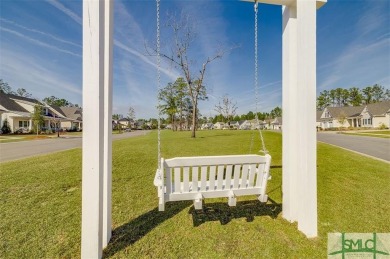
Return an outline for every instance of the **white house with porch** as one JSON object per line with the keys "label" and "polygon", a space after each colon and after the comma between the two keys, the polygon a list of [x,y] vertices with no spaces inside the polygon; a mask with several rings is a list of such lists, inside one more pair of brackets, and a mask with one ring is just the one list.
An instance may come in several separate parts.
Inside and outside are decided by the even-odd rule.
{"label": "white house with porch", "polygon": [[214,129],[223,129],[225,127],[225,123],[223,122],[216,122],[214,125]]}
{"label": "white house with porch", "polygon": [[7,120],[12,133],[19,131],[23,133],[31,132],[33,123],[32,119],[32,115],[34,112],[34,108],[37,104],[43,107],[43,114],[44,123],[42,126],[43,129],[51,131],[53,129],[57,129],[61,127],[61,123],[70,122],[73,120],[66,117],[61,107],[53,106],[48,105],[37,100],[32,98],[23,97],[15,95],[10,94],[0,93],[0,108],[1,112],[0,117],[1,126],[3,126],[4,121]]}
{"label": "white house with porch", "polygon": [[324,129],[336,128],[343,127],[366,128],[375,128],[384,127],[388,128],[390,123],[390,116],[389,112],[390,108],[390,101],[383,101],[375,103],[359,106],[331,107],[327,107],[323,110],[319,119],[317,119],[318,124],[316,125]]}

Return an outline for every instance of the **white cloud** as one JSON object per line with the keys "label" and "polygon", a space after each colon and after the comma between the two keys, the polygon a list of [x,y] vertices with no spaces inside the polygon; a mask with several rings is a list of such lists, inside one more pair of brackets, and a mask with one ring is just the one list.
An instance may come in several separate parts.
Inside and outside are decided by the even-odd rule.
{"label": "white cloud", "polygon": [[61,3],[56,0],[47,0],[47,2],[65,14],[75,21],[77,23],[81,25],[82,23],[82,18],[75,13],[71,11],[71,10],[67,8]]}
{"label": "white cloud", "polygon": [[77,57],[81,57],[81,55],[77,53],[75,53],[71,51],[59,48],[53,45],[48,44],[44,42],[34,39],[16,31],[12,30],[2,27],[0,27],[0,30],[7,32],[24,39],[29,41],[37,45],[48,48]]}
{"label": "white cloud", "polygon": [[16,22],[1,18],[0,19],[1,21],[15,26],[25,30],[49,37],[50,38],[59,42],[71,45],[78,47],[82,47],[81,45],[70,41],[65,40],[51,34],[45,32],[30,28],[24,26],[17,23]]}

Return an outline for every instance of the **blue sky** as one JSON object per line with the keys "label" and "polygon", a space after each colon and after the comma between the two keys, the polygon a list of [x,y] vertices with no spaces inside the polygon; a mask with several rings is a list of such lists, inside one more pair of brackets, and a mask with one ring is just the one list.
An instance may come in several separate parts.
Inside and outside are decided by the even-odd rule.
{"label": "blue sky", "polygon": [[[24,88],[38,99],[53,95],[81,105],[82,97],[82,2],[52,0],[42,1],[0,0],[0,77],[15,89]],[[317,92],[338,88],[363,87],[377,83],[390,89],[390,0],[330,0],[317,14]],[[255,109],[254,90],[254,31],[253,4],[232,0],[185,1],[161,0],[161,13],[162,25],[167,21],[167,13],[179,13],[183,11],[196,18],[197,39],[193,54],[198,57],[198,65],[218,47],[228,48],[234,45],[240,46],[213,63],[208,69],[204,83],[208,88],[209,100],[200,103],[201,115],[210,116],[215,114],[214,107],[223,95],[227,94],[237,103],[239,115]],[[155,42],[156,32],[155,1],[143,0],[116,0],[114,12],[114,98],[113,113],[126,114],[129,106],[134,106],[137,118],[157,117],[156,107],[156,58],[146,55],[144,44]],[[260,111],[269,111],[282,103],[281,52],[282,29],[281,18],[281,6],[259,5],[259,23]],[[163,63],[162,84],[173,82],[181,72],[167,63]],[[162,35],[162,44],[166,46],[170,35],[163,26]]]}

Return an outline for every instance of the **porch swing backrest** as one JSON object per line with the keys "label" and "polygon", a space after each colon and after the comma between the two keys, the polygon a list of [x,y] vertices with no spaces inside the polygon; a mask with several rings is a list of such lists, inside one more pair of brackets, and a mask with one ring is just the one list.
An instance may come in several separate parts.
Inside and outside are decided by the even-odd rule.
{"label": "porch swing backrest", "polygon": [[195,157],[178,157],[161,161],[161,173],[157,172],[154,183],[158,187],[159,205],[159,209],[164,210],[165,202],[171,201],[190,200],[194,200],[196,209],[201,208],[202,199],[207,198],[229,197],[229,206],[235,206],[236,200],[236,196],[249,195],[258,195],[260,201],[267,202],[266,190],[271,160],[271,156],[267,154],[266,156],[254,155],[205,156]]}

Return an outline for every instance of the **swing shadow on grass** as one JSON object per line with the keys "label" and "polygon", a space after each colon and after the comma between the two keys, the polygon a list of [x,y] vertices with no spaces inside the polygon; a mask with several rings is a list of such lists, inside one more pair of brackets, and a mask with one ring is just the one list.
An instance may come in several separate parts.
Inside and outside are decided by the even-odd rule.
{"label": "swing shadow on grass", "polygon": [[202,210],[196,210],[192,206],[188,214],[192,214],[193,222],[194,227],[197,227],[206,222],[211,221],[220,221],[221,225],[227,225],[231,220],[241,218],[246,218],[246,222],[252,222],[256,216],[269,216],[274,219],[278,217],[279,214],[282,210],[282,204],[277,203],[269,198],[267,199],[271,202],[266,204],[256,200],[245,201],[237,202],[236,207],[230,207],[226,202],[210,203],[206,204]]}
{"label": "swing shadow on grass", "polygon": [[[171,218],[186,208],[192,205],[192,201],[182,201],[180,202],[170,203],[166,208],[165,212],[159,212],[157,207],[150,211],[113,230],[111,239],[108,245],[103,252],[103,258],[108,258],[112,256],[141,239],[156,227],[165,221]],[[282,209],[282,205],[275,202],[269,198],[270,203],[264,204],[257,200],[237,202],[237,207],[229,207],[226,202],[212,203],[204,205],[204,209],[198,211],[192,206],[189,211],[193,218],[194,228],[208,221],[220,221],[223,226],[228,223],[233,219],[246,217],[247,222],[253,221],[255,216],[269,216],[272,218],[276,218]]]}
{"label": "swing shadow on grass", "polygon": [[182,201],[169,204],[166,208],[164,212],[159,212],[157,207],[134,219],[129,222],[114,229],[112,233],[112,237],[108,245],[103,252],[103,258],[108,258],[114,255],[118,252],[133,244],[139,240],[156,227],[165,221],[171,218],[193,203],[190,201]]}

